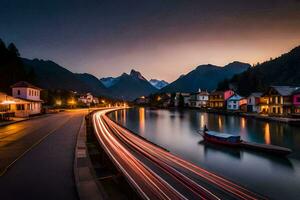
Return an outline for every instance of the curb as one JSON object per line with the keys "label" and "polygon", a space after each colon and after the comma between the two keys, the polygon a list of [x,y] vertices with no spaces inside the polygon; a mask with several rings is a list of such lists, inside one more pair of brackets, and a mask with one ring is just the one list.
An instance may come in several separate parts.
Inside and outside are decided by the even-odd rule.
{"label": "curb", "polygon": [[88,154],[86,144],[86,126],[85,119],[84,117],[79,131],[79,132],[77,136],[77,140],[75,149],[74,164],[74,176],[77,190],[78,194],[80,200],[91,200],[89,199],[98,200],[103,200],[104,198],[97,185],[97,183],[93,175],[93,168],[90,160]]}
{"label": "curb", "polygon": [[27,118],[22,119],[17,121],[12,121],[3,123],[1,124],[0,122],[0,127],[6,126],[17,123],[27,121],[41,118],[49,116],[51,114],[43,114],[45,115],[41,115]]}

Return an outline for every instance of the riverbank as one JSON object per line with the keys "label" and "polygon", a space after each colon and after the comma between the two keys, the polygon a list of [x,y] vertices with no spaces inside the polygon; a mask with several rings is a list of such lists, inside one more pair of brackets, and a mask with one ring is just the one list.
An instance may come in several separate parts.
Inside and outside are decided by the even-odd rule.
{"label": "riverbank", "polygon": [[272,121],[281,123],[285,123],[293,125],[300,126],[300,118],[298,118],[275,116],[262,115],[255,113],[248,113],[237,111],[231,111],[215,109],[196,108],[188,107],[179,108],[177,107],[148,107],[149,109],[154,110],[158,109],[175,110],[197,110],[201,112],[218,114],[223,115],[237,116],[249,118],[253,118],[258,120],[267,121]]}

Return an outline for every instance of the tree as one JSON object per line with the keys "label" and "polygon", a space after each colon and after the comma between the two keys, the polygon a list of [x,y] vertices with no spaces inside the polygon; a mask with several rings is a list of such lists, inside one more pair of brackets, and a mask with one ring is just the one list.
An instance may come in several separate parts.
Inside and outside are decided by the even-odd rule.
{"label": "tree", "polygon": [[5,93],[10,93],[11,91],[10,86],[15,83],[19,81],[26,80],[26,72],[21,59],[19,56],[20,55],[17,49],[13,43],[12,43],[6,48],[4,43],[0,38],[0,91],[7,92]]}
{"label": "tree", "polygon": [[19,57],[20,55],[19,51],[18,50],[14,44],[15,43],[11,43],[7,46],[9,47],[7,48],[10,53],[14,56]]}
{"label": "tree", "polygon": [[184,107],[184,98],[182,94],[179,95],[178,107]]}

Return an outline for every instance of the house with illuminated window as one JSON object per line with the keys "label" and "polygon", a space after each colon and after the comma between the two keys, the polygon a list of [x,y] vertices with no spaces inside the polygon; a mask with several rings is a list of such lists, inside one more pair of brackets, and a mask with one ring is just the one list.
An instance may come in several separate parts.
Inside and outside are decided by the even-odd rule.
{"label": "house with illuminated window", "polygon": [[22,100],[21,103],[16,103],[15,116],[20,117],[27,117],[31,115],[33,115],[40,114],[42,109],[42,102],[43,102],[40,98],[40,93],[42,89],[24,81],[20,81],[11,86],[12,90],[12,96],[16,99]]}
{"label": "house with illuminated window", "polygon": [[190,107],[199,108],[206,108],[208,106],[209,94],[207,91],[201,91],[201,89],[199,89],[199,91],[195,93],[192,93],[190,96],[190,100],[189,98],[190,103]]}
{"label": "house with illuminated window", "polygon": [[247,112],[254,113],[259,113],[261,112],[260,105],[260,101],[262,94],[263,93],[256,92],[255,93],[251,93],[247,98]]}
{"label": "house with illuminated window", "polygon": [[235,94],[233,95],[227,99],[227,110],[232,111],[238,111],[242,110],[245,111],[245,107],[247,104],[247,99],[237,94]]}
{"label": "house with illuminated window", "polygon": [[296,90],[293,92],[292,102],[293,100],[293,113],[297,115],[300,115],[300,88]]}
{"label": "house with illuminated window", "polygon": [[23,110],[29,106],[30,102],[17,98],[14,98],[14,97],[1,92],[0,93],[0,113],[1,113],[0,117],[0,121],[3,120],[7,120],[11,117],[15,117],[13,116],[19,117],[23,117]]}
{"label": "house with illuminated window", "polygon": [[293,104],[293,96],[294,92],[300,87],[284,86],[270,86],[265,92],[262,96],[263,97],[267,99],[266,103],[268,107],[268,114],[272,116],[284,116],[292,114]]}
{"label": "house with illuminated window", "polygon": [[99,104],[99,100],[98,98],[93,96],[91,93],[87,93],[87,94],[82,95],[78,98],[78,102],[80,102],[89,106],[92,104]]}
{"label": "house with illuminated window", "polygon": [[226,103],[227,99],[229,99],[233,94],[234,96],[234,91],[230,90],[225,90],[227,91],[214,91],[209,94],[209,106],[210,108],[219,109],[226,109]]}

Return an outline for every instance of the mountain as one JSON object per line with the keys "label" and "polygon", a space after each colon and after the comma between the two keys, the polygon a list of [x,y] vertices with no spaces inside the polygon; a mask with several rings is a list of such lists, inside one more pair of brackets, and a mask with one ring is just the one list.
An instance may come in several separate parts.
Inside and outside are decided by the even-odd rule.
{"label": "mountain", "polygon": [[245,71],[251,66],[248,64],[235,61],[223,67],[221,67],[209,64],[205,65],[201,65],[192,71],[185,75],[180,76],[179,78],[165,87],[160,90],[160,92],[195,92],[200,88],[206,90],[212,90],[216,88],[218,83],[219,82],[225,79],[229,79],[234,75]]}
{"label": "mountain", "polygon": [[45,89],[56,89],[73,90],[81,93],[86,92],[91,92],[95,95],[101,95],[106,94],[106,89],[104,85],[95,77],[89,74],[75,74],[61,66],[52,61],[46,60],[48,61],[36,59],[31,60],[22,58],[22,61],[24,65],[26,70],[34,73],[35,78],[34,83],[38,86]]}
{"label": "mountain", "polygon": [[163,80],[152,79],[148,82],[150,82],[150,84],[152,84],[155,88],[160,89],[168,85],[169,83]]}
{"label": "mountain", "polygon": [[105,95],[107,93],[107,89],[106,88],[99,79],[92,75],[87,73],[83,73],[81,74],[75,74],[78,79],[87,86],[88,86],[89,90],[92,94],[99,95]]}
{"label": "mountain", "polygon": [[286,53],[275,59],[271,59],[263,63],[250,68],[246,71],[238,75],[236,75],[231,79],[220,82],[219,87],[220,89],[227,88],[230,86],[234,86],[241,95],[247,95],[253,92],[259,91],[263,91],[267,87],[271,85],[283,85],[300,86],[300,46],[299,46]]}
{"label": "mountain", "polygon": [[101,81],[103,85],[108,88],[112,86],[118,81],[118,77],[114,78],[116,77],[106,77],[98,79]]}
{"label": "mountain", "polygon": [[127,100],[133,100],[140,96],[147,95],[157,92],[157,89],[153,86],[142,76],[140,72],[133,70],[131,70],[130,74],[124,73],[122,75],[118,77],[118,81],[113,85],[109,88],[108,88],[110,92],[110,96],[115,98]]}

